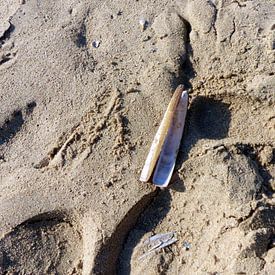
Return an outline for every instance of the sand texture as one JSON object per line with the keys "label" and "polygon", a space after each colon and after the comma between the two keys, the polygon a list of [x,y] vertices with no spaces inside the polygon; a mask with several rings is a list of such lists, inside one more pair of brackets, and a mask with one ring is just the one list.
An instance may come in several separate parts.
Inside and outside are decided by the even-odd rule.
{"label": "sand texture", "polygon": [[[90,0],[0,0],[0,270],[0,274],[202,274],[275,274],[275,75],[275,5],[273,0],[156,0],[152,1]],[[175,171],[168,189],[159,190],[138,180],[151,143],[174,90],[181,82],[189,90],[189,108]],[[145,251],[143,241],[152,234],[175,231],[179,241],[169,247],[140,259]],[[145,19],[145,26],[138,22]],[[184,246],[187,241],[189,249]]]}

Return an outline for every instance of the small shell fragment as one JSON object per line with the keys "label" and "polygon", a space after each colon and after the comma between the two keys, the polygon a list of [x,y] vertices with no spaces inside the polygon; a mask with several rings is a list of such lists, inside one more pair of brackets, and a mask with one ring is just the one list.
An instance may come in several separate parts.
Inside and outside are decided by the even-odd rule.
{"label": "small shell fragment", "polygon": [[142,18],[139,20],[140,27],[141,25],[141,29],[142,31],[146,30],[147,26],[148,28],[148,21]]}
{"label": "small shell fragment", "polygon": [[176,234],[176,232],[170,232],[166,233],[163,233],[157,234],[148,238],[143,244],[143,245],[147,246],[147,252],[142,255],[139,259],[143,259],[144,257],[148,256],[153,253],[162,249],[178,241]]}
{"label": "small shell fragment", "polygon": [[159,128],[156,134],[152,144],[140,177],[140,181],[144,182],[148,182],[153,174],[153,184],[159,187],[167,187],[170,181],[175,165],[177,155],[184,127],[188,103],[188,96],[187,91],[184,91],[183,85],[179,85],[176,90],[169,104]]}
{"label": "small shell fragment", "polygon": [[98,48],[100,45],[100,41],[96,40],[95,39],[92,43],[92,45],[94,48]]}
{"label": "small shell fragment", "polygon": [[184,241],[183,246],[186,251],[190,250],[191,248],[191,243],[187,242],[189,241]]}

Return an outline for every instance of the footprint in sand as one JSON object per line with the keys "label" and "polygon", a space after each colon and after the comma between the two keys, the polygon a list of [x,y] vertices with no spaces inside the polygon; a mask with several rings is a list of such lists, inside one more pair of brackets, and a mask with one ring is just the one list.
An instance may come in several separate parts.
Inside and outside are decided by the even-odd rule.
{"label": "footprint in sand", "polygon": [[81,229],[77,223],[75,224],[61,215],[61,214],[48,213],[43,216],[35,217],[16,227],[0,241],[1,250],[0,255],[0,268],[1,274],[21,273],[28,274],[81,274],[82,266],[82,234]]}

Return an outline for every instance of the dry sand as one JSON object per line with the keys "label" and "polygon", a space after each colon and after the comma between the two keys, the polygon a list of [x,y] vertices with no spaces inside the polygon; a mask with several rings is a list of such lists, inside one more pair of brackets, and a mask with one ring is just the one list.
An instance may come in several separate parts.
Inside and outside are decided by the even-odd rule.
{"label": "dry sand", "polygon": [[[231,274],[275,274],[275,99],[274,88],[275,12],[273,0],[180,0],[128,1],[54,0],[0,0],[0,267],[0,274]],[[190,99],[186,125],[174,175],[169,188],[163,191],[156,190],[149,184],[141,184],[138,179],[151,142],[174,89],[181,82],[189,89]],[[170,231],[177,232],[178,242],[140,261],[143,250],[142,243],[149,235]],[[148,21],[145,31],[139,24],[140,18]],[[184,241],[192,245],[188,251],[184,249]],[[98,49],[92,46],[95,40],[100,42]]]}

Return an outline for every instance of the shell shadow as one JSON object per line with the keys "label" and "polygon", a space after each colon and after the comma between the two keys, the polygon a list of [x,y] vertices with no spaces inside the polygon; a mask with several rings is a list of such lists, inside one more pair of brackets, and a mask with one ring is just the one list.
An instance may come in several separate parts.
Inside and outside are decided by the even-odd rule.
{"label": "shell shadow", "polygon": [[[193,146],[201,139],[218,140],[228,137],[231,119],[231,113],[229,108],[229,104],[225,103],[220,100],[215,99],[210,97],[202,96],[198,96],[192,101],[188,110],[185,125],[184,131],[176,164],[176,169],[179,169],[187,158],[190,151]],[[180,191],[180,189],[175,189],[172,184],[171,188]],[[184,188],[181,189],[184,191]]]}
{"label": "shell shadow", "polygon": [[195,136],[197,140],[198,139],[212,139],[216,140],[226,138],[228,134],[231,118],[231,114],[229,109],[229,105],[219,100],[203,96],[197,96],[192,102],[189,109],[189,117],[187,117],[189,123],[188,132]]}

